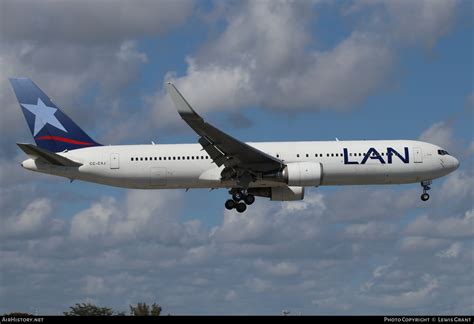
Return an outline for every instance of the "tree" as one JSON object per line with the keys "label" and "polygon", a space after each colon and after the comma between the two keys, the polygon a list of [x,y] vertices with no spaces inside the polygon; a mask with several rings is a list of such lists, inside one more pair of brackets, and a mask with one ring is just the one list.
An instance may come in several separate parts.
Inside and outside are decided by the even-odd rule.
{"label": "tree", "polygon": [[152,306],[151,313],[150,315],[153,316],[160,316],[162,309],[160,305],[154,303]]}
{"label": "tree", "polygon": [[16,312],[10,312],[12,313],[5,314],[2,316],[17,317],[33,317],[34,315],[28,313]]}
{"label": "tree", "polygon": [[162,307],[157,304],[156,303],[152,304],[151,309],[150,311],[150,306],[145,303],[139,303],[135,306],[130,304],[130,314],[134,316],[159,316],[161,313]]}
{"label": "tree", "polygon": [[62,313],[66,316],[110,316],[115,315],[113,310],[111,308],[103,307],[99,307],[90,303],[81,303],[83,304],[76,303],[75,306],[70,307],[71,311]]}

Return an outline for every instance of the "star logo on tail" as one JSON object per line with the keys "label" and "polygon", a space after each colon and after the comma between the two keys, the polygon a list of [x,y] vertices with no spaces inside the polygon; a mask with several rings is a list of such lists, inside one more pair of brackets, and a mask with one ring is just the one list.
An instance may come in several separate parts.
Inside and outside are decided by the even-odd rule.
{"label": "star logo on tail", "polygon": [[56,117],[55,112],[59,109],[52,107],[47,107],[39,97],[36,105],[32,104],[21,104],[23,107],[35,115],[34,129],[33,136],[36,136],[46,124],[53,126],[67,133],[67,131]]}

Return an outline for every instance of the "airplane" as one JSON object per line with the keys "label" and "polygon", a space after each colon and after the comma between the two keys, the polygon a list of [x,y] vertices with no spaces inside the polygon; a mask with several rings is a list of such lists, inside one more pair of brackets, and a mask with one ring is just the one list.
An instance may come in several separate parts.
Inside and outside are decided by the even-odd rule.
{"label": "airplane", "polygon": [[370,185],[420,183],[423,190],[420,200],[427,201],[430,197],[428,193],[433,180],[449,174],[459,167],[459,161],[440,146],[413,140],[313,141],[287,142],[242,142],[208,123],[196,112],[172,83],[168,81],[166,88],[180,116],[198,135],[197,144],[110,145],[103,145],[95,141],[64,113],[34,82],[27,78],[12,78],[10,81],[28,125],[37,145],[22,143],[16,143],[29,157],[21,163],[21,167],[32,171],[78,180],[118,187],[138,189],[154,189],[227,188],[231,198],[225,201],[225,208],[242,213],[255,201],[255,197],[266,197],[273,201],[291,201],[304,199],[305,187],[313,187],[337,185]]}

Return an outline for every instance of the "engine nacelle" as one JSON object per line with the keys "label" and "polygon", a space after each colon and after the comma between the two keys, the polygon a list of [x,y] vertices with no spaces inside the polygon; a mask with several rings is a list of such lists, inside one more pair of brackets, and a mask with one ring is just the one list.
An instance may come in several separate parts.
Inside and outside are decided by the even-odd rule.
{"label": "engine nacelle", "polygon": [[304,199],[304,187],[283,186],[281,187],[275,187],[249,188],[248,191],[249,194],[253,194],[254,196],[267,197],[274,201],[289,201],[300,200]]}
{"label": "engine nacelle", "polygon": [[307,162],[298,162],[294,163],[289,163],[283,171],[283,176],[286,182],[290,186],[318,186],[321,184],[322,172],[322,167],[321,163]]}
{"label": "engine nacelle", "polygon": [[300,200],[304,199],[304,191],[305,193],[304,187],[296,187],[292,186],[286,187],[287,186],[283,187],[272,187],[271,190],[271,195],[270,199],[273,201],[289,201]]}

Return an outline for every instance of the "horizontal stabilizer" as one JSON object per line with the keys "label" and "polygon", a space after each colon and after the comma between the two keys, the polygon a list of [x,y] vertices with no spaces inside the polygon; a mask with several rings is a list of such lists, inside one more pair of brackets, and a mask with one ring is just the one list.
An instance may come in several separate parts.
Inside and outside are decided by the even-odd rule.
{"label": "horizontal stabilizer", "polygon": [[56,165],[70,167],[78,167],[83,164],[76,162],[64,157],[36,146],[32,144],[27,144],[17,143],[18,146],[28,155],[44,159],[46,162]]}

